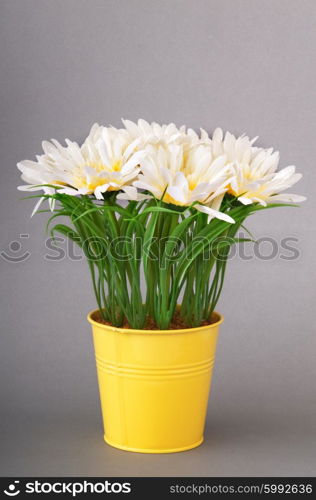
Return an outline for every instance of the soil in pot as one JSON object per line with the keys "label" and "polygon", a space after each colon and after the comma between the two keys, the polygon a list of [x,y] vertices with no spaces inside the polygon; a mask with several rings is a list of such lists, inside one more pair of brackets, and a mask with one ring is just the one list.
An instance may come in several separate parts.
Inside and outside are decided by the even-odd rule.
{"label": "soil in pot", "polygon": [[[187,325],[177,310],[173,319],[168,329],[169,330],[187,329],[192,328]],[[143,329],[146,330],[159,330],[153,318],[148,317]],[[110,322],[103,320],[99,312],[95,312],[92,319],[104,325],[113,326]],[[217,314],[214,312],[211,317],[210,321],[203,321],[200,326],[206,326],[217,322],[219,318]],[[127,329],[131,328],[127,321],[124,321],[123,325],[119,328]]]}

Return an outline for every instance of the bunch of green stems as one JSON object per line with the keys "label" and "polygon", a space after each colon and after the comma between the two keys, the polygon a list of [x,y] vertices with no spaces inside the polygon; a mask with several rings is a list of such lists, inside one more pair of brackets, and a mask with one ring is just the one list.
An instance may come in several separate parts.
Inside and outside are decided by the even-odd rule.
{"label": "bunch of green stems", "polygon": [[194,207],[182,207],[166,204],[159,200],[130,201],[124,206],[118,203],[114,192],[108,194],[104,200],[98,201],[89,196],[71,196],[57,193],[43,196],[56,199],[57,207],[47,224],[55,223],[57,217],[67,217],[71,224],[57,223],[51,228],[52,236],[59,232],[79,245],[87,258],[98,308],[102,319],[118,327],[127,322],[132,329],[144,329],[148,318],[152,318],[159,329],[168,329],[174,317],[177,306],[182,320],[190,327],[196,327],[209,320],[215,308],[221,293],[231,245],[243,241],[253,241],[248,238],[238,238],[236,234],[247,217],[256,211],[285,204],[270,204],[266,208],[255,204],[244,206],[231,197],[224,197],[221,209],[235,219],[235,225],[218,219],[207,220],[207,215],[197,211]]}

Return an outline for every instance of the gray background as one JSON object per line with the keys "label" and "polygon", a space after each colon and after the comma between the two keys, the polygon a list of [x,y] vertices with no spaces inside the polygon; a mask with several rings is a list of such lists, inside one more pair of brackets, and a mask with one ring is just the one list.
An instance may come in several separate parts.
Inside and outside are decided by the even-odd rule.
{"label": "gray background", "polygon": [[[1,475],[128,475],[169,476],[316,475],[315,416],[315,213],[316,151],[315,128],[315,79],[316,5],[314,1],[228,0],[1,0],[1,197],[1,251],[14,257],[30,251],[29,259],[13,264],[1,257],[1,349],[0,372],[1,396]],[[248,224],[257,237],[270,236],[278,241],[287,236],[297,237],[300,256],[296,261],[251,259],[248,263],[236,258],[231,262],[219,308],[226,318],[221,331],[204,445],[192,451],[174,455],[151,456],[118,451],[104,445],[90,330],[84,316],[95,306],[85,262],[66,259],[59,262],[45,260],[44,232],[45,214],[29,219],[34,200],[19,201],[17,162],[40,152],[42,138],[82,139],[94,121],[119,126],[121,117],[169,122],[211,129],[219,125],[238,134],[260,135],[259,146],[272,145],[281,151],[281,165],[296,164],[305,177],[293,191],[310,197],[300,209],[280,209],[256,215]],[[23,245],[19,252],[8,248],[13,240]],[[29,232],[29,240],[19,237]]]}

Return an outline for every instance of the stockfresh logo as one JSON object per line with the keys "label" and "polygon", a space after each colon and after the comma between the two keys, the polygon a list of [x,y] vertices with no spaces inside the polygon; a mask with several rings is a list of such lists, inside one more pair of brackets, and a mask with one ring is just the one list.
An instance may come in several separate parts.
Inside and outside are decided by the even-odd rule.
{"label": "stockfresh logo", "polygon": [[8,486],[4,491],[4,492],[6,495],[11,497],[16,496],[20,493],[20,489],[19,491],[18,486],[20,482],[20,481],[17,480],[12,483],[8,485]]}
{"label": "stockfresh logo", "polygon": [[[68,494],[75,498],[79,494],[104,494],[109,493],[113,494],[120,493],[126,494],[131,493],[131,483],[112,482],[107,480],[98,482],[91,482],[86,480],[79,482],[65,482],[61,481],[51,482],[42,482],[37,480],[32,482],[26,482],[23,493],[30,494]],[[12,497],[16,496],[21,493],[21,489],[19,486],[20,481],[17,480],[8,485],[4,491],[5,495]]]}

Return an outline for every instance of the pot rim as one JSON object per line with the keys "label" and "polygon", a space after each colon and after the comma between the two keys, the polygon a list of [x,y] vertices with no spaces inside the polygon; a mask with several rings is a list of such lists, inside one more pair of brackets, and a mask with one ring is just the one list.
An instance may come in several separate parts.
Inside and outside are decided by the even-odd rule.
{"label": "pot rim", "polygon": [[113,332],[132,334],[139,334],[164,335],[168,334],[170,335],[199,332],[204,331],[218,327],[219,325],[223,323],[224,319],[223,315],[215,311],[213,312],[218,316],[218,321],[206,325],[184,329],[155,330],[142,329],[122,328],[104,324],[97,321],[92,318],[94,314],[99,311],[99,309],[95,309],[88,314],[87,317],[88,322],[92,325],[97,326],[105,330],[109,330]]}

